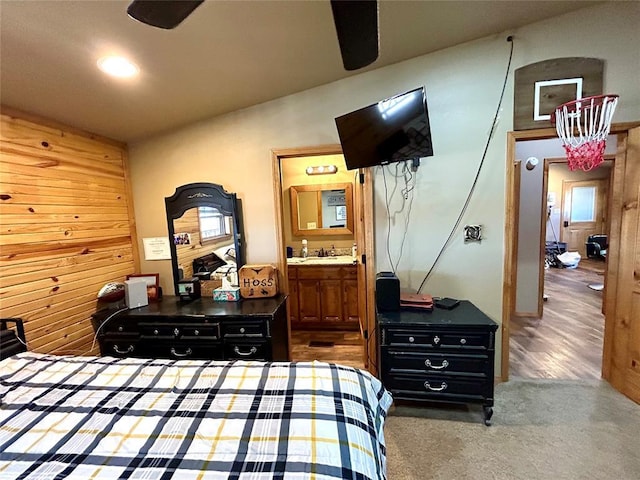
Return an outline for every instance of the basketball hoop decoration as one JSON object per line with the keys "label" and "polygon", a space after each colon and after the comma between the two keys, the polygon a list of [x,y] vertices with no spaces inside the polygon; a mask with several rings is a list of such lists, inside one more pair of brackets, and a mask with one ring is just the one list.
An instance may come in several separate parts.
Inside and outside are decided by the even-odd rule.
{"label": "basketball hoop decoration", "polygon": [[609,133],[612,119],[618,100],[618,95],[611,94],[582,98],[559,105],[551,116],[551,120],[555,125],[559,137],[563,144],[567,157],[569,169],[573,171],[579,168],[583,170],[588,171],[600,165],[603,161],[607,137]]}

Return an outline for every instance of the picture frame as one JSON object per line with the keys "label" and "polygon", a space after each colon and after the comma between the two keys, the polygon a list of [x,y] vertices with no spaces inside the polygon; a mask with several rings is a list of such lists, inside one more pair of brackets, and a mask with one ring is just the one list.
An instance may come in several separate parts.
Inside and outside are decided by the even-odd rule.
{"label": "picture frame", "polygon": [[175,233],[174,236],[174,243],[176,246],[181,245],[191,245],[191,234],[189,233]]}
{"label": "picture frame", "polygon": [[159,273],[147,273],[145,274],[131,274],[126,277],[127,280],[135,278],[136,279],[141,279],[145,281],[147,288],[147,292],[148,298],[150,302],[160,300],[162,296],[161,290],[159,284]]}

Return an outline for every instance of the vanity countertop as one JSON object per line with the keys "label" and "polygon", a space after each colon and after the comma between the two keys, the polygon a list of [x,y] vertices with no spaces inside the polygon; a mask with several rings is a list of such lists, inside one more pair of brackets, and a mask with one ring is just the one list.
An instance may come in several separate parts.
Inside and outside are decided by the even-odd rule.
{"label": "vanity countertop", "polygon": [[311,265],[345,265],[354,264],[358,262],[350,255],[336,255],[338,256],[318,257],[306,257],[308,258],[299,257],[287,258],[287,265],[298,265],[302,266]]}

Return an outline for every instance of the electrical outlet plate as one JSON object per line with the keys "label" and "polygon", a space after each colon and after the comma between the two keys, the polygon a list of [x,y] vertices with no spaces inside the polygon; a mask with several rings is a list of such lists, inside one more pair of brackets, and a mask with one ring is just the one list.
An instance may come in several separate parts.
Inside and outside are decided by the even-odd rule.
{"label": "electrical outlet plate", "polygon": [[464,243],[473,242],[480,242],[482,238],[482,225],[466,225],[464,228]]}

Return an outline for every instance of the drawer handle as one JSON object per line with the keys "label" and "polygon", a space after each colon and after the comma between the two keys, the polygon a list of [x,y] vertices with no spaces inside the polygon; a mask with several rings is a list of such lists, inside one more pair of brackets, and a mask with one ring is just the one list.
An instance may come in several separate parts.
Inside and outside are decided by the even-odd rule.
{"label": "drawer handle", "polygon": [[245,328],[243,327],[241,327],[239,331],[241,332],[239,333],[245,333]]}
{"label": "drawer handle", "polygon": [[430,360],[431,359],[426,359],[425,361],[425,365],[430,368],[438,370],[443,369],[449,366],[449,362],[446,359],[441,362],[443,363],[439,366],[433,365]]}
{"label": "drawer handle", "polygon": [[134,348],[134,346],[130,344],[126,350],[120,350],[118,346],[119,345],[114,345],[113,348],[114,351],[119,354],[125,354],[133,352]]}
{"label": "drawer handle", "polygon": [[432,387],[428,381],[425,381],[424,383],[424,387],[429,390],[434,391],[444,391],[449,386],[445,383],[447,382],[442,382],[440,386],[441,387]]}
{"label": "drawer handle", "polygon": [[433,343],[437,345],[438,344],[439,344],[441,340],[439,336],[436,335],[433,340]]}
{"label": "drawer handle", "polygon": [[413,343],[415,340],[413,336],[410,336],[408,339],[410,343]]}
{"label": "drawer handle", "polygon": [[171,354],[176,357],[186,357],[192,354],[192,352],[191,348],[187,348],[184,353],[178,353],[173,346],[170,351]]}
{"label": "drawer handle", "polygon": [[177,328],[175,328],[173,332],[173,333],[175,337],[179,336],[180,332],[181,331]]}
{"label": "drawer handle", "polygon": [[464,345],[468,342],[467,341],[465,338],[462,338],[460,341],[461,344]]}
{"label": "drawer handle", "polygon": [[242,352],[238,346],[236,346],[234,347],[234,351],[237,355],[244,356],[249,356],[253,355],[257,352],[257,348],[254,346],[251,347],[248,352]]}

